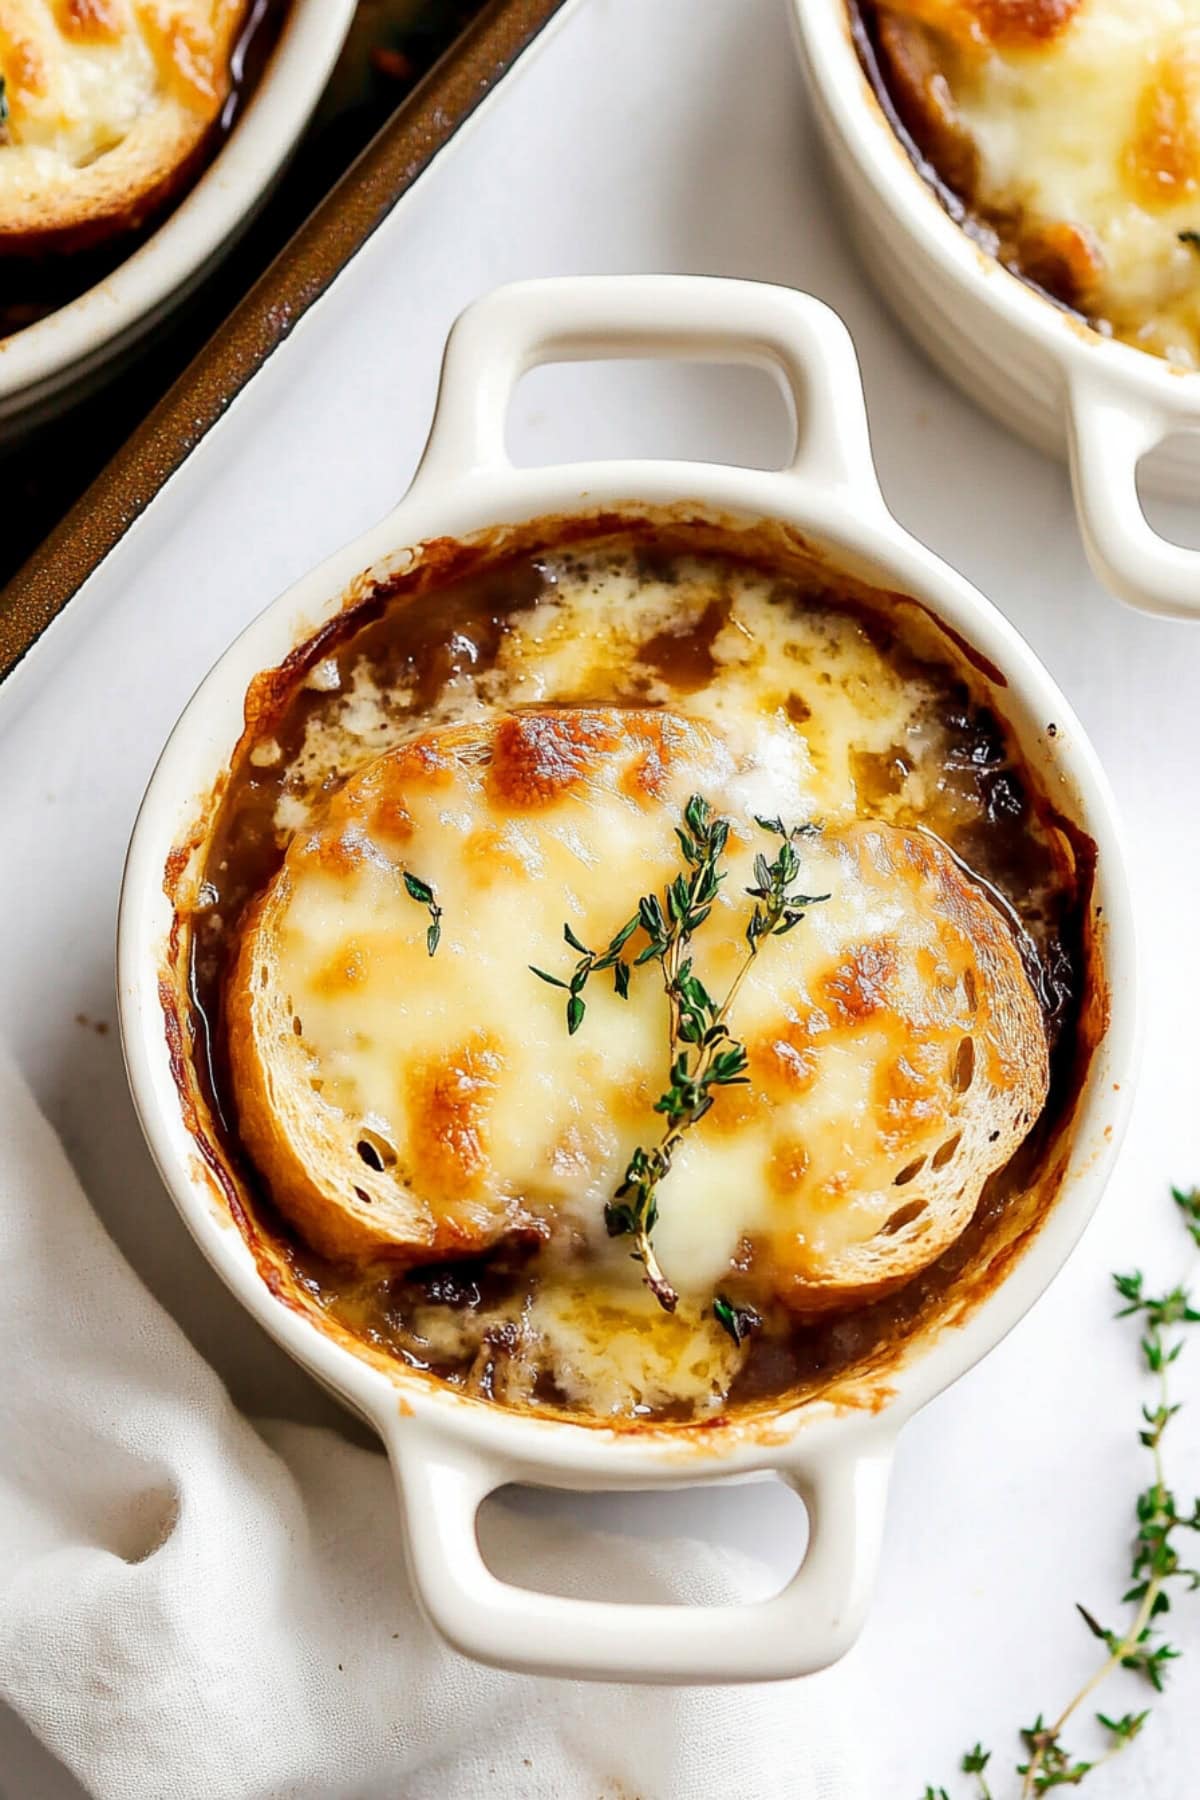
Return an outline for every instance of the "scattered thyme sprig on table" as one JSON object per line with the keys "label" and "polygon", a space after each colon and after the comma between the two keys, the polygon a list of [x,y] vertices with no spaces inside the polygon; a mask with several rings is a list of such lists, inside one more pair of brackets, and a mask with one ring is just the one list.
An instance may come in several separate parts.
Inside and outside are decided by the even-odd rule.
{"label": "scattered thyme sprig on table", "polygon": [[[1172,1607],[1168,1584],[1181,1581],[1188,1592],[1200,1588],[1200,1571],[1182,1562],[1177,1533],[1200,1532],[1200,1499],[1182,1511],[1167,1483],[1162,1455],[1163,1434],[1182,1403],[1170,1399],[1169,1376],[1184,1347],[1185,1338],[1175,1329],[1200,1322],[1186,1286],[1178,1285],[1158,1297],[1147,1294],[1141,1271],[1112,1277],[1123,1305],[1117,1317],[1137,1316],[1143,1328],[1139,1346],[1145,1368],[1158,1384],[1155,1405],[1143,1405],[1139,1441],[1153,1457],[1153,1481],[1137,1498],[1131,1574],[1132,1582],[1121,1601],[1135,1610],[1122,1631],[1105,1627],[1083,1606],[1076,1607],[1089,1631],[1104,1645],[1108,1655],[1050,1724],[1040,1712],[1032,1725],[1020,1729],[1028,1759],[1015,1765],[1020,1800],[1030,1800],[1058,1788],[1079,1787],[1090,1773],[1119,1753],[1140,1734],[1149,1716],[1148,1709],[1115,1717],[1098,1712],[1094,1716],[1109,1740],[1106,1748],[1091,1760],[1078,1757],[1064,1745],[1062,1735],[1069,1721],[1108,1676],[1121,1667],[1145,1679],[1156,1693],[1162,1693],[1167,1672],[1181,1652],[1163,1637],[1158,1622]],[[1200,1248],[1200,1188],[1171,1190],[1173,1200],[1192,1241]],[[978,1778],[977,1800],[997,1800],[984,1775],[991,1754],[978,1744],[962,1758],[961,1770]],[[952,1800],[946,1789],[927,1786],[920,1800]]]}
{"label": "scattered thyme sprig on table", "polygon": [[426,942],[428,954],[431,958],[435,955],[441,939],[441,921],[444,911],[437,902],[433,887],[415,874],[407,870],[402,874],[406,890],[412,900],[428,908],[431,921],[426,933]]}

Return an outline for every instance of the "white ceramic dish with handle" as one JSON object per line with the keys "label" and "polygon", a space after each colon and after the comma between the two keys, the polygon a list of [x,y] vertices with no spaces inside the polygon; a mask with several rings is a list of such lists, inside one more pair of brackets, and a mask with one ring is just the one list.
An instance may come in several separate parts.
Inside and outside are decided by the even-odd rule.
{"label": "white ceramic dish with handle", "polygon": [[145,242],[96,285],[33,324],[0,341],[0,433],[12,432],[22,420],[45,414],[64,390],[78,390],[108,361],[151,326],[247,224],[282,169],[318,101],[353,19],[357,0],[291,0],[280,36],[250,99],[225,144],[189,191]]}
{"label": "white ceramic dish with handle", "polygon": [[[1124,1122],[1135,1055],[1133,937],[1121,851],[1108,788],[1071,709],[1019,635],[983,597],[901,529],[885,508],[873,471],[858,366],[845,328],[822,303],[790,291],[741,282],[658,276],[550,280],[502,289],[468,309],[451,333],[429,445],[408,494],[391,516],[279,598],[241,636],[201,686],[170,738],[146,795],[130,847],[120,911],[118,974],[123,1043],[135,1102],[161,1175],[198,1244],[240,1300],[283,1347],[381,1434],[396,1471],[415,1586],[436,1626],[461,1650],[495,1664],[542,1673],[609,1679],[707,1683],[791,1677],[826,1665],[848,1649],[863,1621],[879,1553],[896,1430],[1002,1337],[1047,1285],[1079,1236],[1101,1193]],[[728,522],[775,520],[817,547],[829,563],[916,598],[1000,672],[1003,710],[1039,780],[1097,845],[1095,906],[1106,1013],[1070,1129],[1067,1174],[1038,1231],[973,1312],[904,1353],[870,1406],[785,1402],[771,1415],[720,1427],[614,1428],[517,1414],[462,1396],[429,1376],[369,1359],[271,1290],[202,1155],[178,1085],[180,1042],[168,1042],[160,982],[178,979],[178,922],[163,874],[177,845],[198,846],[240,733],[247,687],[339,612],[367,569],[383,577],[410,566],[424,544],[567,515],[664,516],[683,505]],[[483,1498],[509,1482],[585,1490],[670,1487],[771,1474],[798,1490],[810,1514],[809,1547],[796,1576],[776,1598],[743,1607],[632,1606],[547,1596],[503,1583],[482,1561],[474,1521]],[[785,469],[766,471],[682,462],[618,461],[529,469],[513,467],[503,447],[507,402],[520,375],[542,362],[647,355],[763,365],[784,379],[798,417],[796,455]]]}
{"label": "white ceramic dish with handle", "polygon": [[1200,435],[1200,407],[1200,373],[1184,371],[1122,342],[1105,337],[1037,292],[976,245],[949,215],[911,160],[873,90],[853,42],[847,0],[791,0],[796,31],[819,122],[856,243],[881,292],[932,359],[969,395],[1040,449],[1069,458],[1078,516],[1088,555],[1098,575],[1121,599],[1149,613],[1178,618],[1200,617],[1200,552],[1173,544],[1153,529],[1142,510],[1137,487],[1139,462],[1167,439],[1173,440],[1148,471],[1155,491],[1188,499],[1200,495]]}

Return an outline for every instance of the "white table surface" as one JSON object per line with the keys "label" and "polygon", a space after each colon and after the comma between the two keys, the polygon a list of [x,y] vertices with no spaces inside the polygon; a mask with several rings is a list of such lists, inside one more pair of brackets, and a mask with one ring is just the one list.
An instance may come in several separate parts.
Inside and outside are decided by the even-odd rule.
{"label": "white table surface", "polygon": [[[845,1686],[878,1762],[868,1800],[916,1800],[926,1781],[951,1783],[960,1750],[980,1736],[1006,1754],[1016,1725],[1060,1702],[1094,1659],[1071,1602],[1109,1611],[1124,1574],[1131,1497],[1147,1476],[1133,1436],[1140,1395],[1131,1331],[1112,1322],[1108,1270],[1137,1263],[1172,1279],[1187,1267],[1187,1243],[1168,1215],[1166,1181],[1200,1179],[1194,1016],[1200,982],[1196,700],[1200,690],[1200,629],[1148,622],[1110,601],[1085,569],[1064,471],[1010,438],[943,382],[903,337],[856,267],[830,199],[789,37],[785,0],[581,0],[391,218],[218,426],[0,697],[0,1022],[116,1240],[250,1411],[346,1424],[233,1304],[179,1225],[144,1152],[126,1092],[114,1026],[112,937],[122,856],[138,800],[164,736],[197,680],[239,627],[282,587],[386,511],[411,474],[429,419],[441,342],[460,306],[499,281],[530,274],[657,269],[755,276],[812,290],[840,310],[858,340],[882,485],[899,519],[988,591],[1025,632],[1073,700],[1105,760],[1126,816],[1144,930],[1149,1043],[1132,1131],[1099,1218],[1056,1286],[1002,1347],[906,1430],[898,1458],[878,1598],[860,1645],[823,1682]],[[611,366],[537,372],[517,394],[510,437],[523,461],[596,453],[670,453],[769,463],[786,447],[781,405],[767,380],[744,372]],[[1200,1757],[1200,1600],[1178,1611],[1175,1637],[1192,1651],[1135,1752],[1088,1787],[1099,1800],[1184,1800]],[[749,1549],[781,1577],[795,1565],[795,1501],[771,1487],[671,1499],[690,1527]],[[0,1788],[7,1800],[62,1800],[81,1792],[12,1719],[0,1726]],[[1174,1427],[1173,1474],[1185,1494],[1200,1486],[1200,1406]],[[664,1502],[637,1498],[572,1504],[651,1532]],[[1180,1375],[1194,1396],[1200,1383],[1200,1341]],[[1198,515],[1158,512],[1186,534]],[[1136,1693],[1112,1693],[1110,1711],[1134,1704]]]}

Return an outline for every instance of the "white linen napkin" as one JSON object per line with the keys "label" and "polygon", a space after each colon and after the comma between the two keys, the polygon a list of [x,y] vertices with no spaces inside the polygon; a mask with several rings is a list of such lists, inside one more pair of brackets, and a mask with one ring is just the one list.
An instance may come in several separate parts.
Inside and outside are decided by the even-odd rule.
{"label": "white linen napkin", "polygon": [[[508,1800],[725,1800],[853,1800],[864,1792],[827,1677],[737,1690],[654,1689],[535,1680],[484,1669],[446,1648],[419,1615],[403,1571],[398,1506],[385,1458],[311,1426],[249,1421],[235,1410],[222,1384],[126,1264],[90,1209],[57,1139],[3,1055],[0,1062],[0,1694],[99,1800]],[[760,1597],[764,1572],[745,1557],[682,1538],[645,1542],[542,1518],[534,1529],[521,1507],[492,1502],[486,1517],[489,1551],[513,1578],[571,1593],[603,1573],[611,1597],[719,1602]]]}

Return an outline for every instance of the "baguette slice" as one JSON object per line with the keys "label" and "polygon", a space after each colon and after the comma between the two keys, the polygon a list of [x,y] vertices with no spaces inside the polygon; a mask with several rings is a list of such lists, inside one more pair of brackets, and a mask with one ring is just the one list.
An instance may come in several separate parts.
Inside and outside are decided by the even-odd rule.
{"label": "baguette slice", "polygon": [[[793,738],[764,740],[758,723],[739,750],[732,719],[721,730],[663,711],[535,708],[432,731],[384,753],[346,780],[318,818],[295,834],[279,872],[247,917],[227,997],[228,1039],[241,1136],[279,1206],[315,1248],[336,1259],[414,1263],[482,1252],[506,1237],[546,1238],[547,1253],[609,1285],[641,1280],[625,1239],[608,1239],[604,1214],[635,1147],[660,1140],[670,1021],[658,965],[633,967],[624,998],[607,970],[588,977],[585,1016],[568,1032],[565,990],[583,945],[602,951],[647,894],[660,894],[681,870],[677,831],[689,796],[700,792],[731,825],[719,893],[691,948],[695,975],[720,996],[743,970],[728,1023],[748,1054],[748,1083],[719,1089],[710,1112],[682,1137],[661,1192],[655,1247],[672,1282],[704,1304],[731,1274],[804,1314],[860,1304],[913,1277],[961,1234],[989,1175],[1011,1157],[1045,1102],[1049,1065],[1041,1014],[1010,923],[940,842],[917,830],[852,820],[797,838],[803,889],[824,897],[745,966],[756,856],[779,848],[759,809],[798,825],[805,816]],[[429,894],[441,910],[431,956]],[[630,959],[646,941],[640,930],[626,940]]]}
{"label": "baguette slice", "polygon": [[78,250],[142,224],[190,177],[230,92],[232,54],[248,11],[245,0],[31,0],[0,0],[0,75],[4,84],[4,121],[0,126],[0,254],[34,255]]}
{"label": "baguette slice", "polygon": [[[310,1246],[332,1261],[403,1266],[481,1255],[503,1238],[537,1239],[545,1229],[519,1198],[488,1190],[473,1192],[469,1170],[480,1133],[480,1106],[492,1089],[496,1054],[486,1042],[467,1043],[442,1061],[428,1083],[428,1103],[436,1128],[460,1147],[464,1191],[456,1194],[447,1184],[397,1169],[391,1129],[326,1100],[321,1058],[303,1038],[293,996],[274,976],[278,945],[295,892],[295,877],[286,869],[252,910],[243,927],[242,947],[228,995],[229,1043],[240,1136],[267,1182],[273,1198]],[[440,1159],[453,1171],[454,1157]]]}
{"label": "baguette slice", "polygon": [[[280,1207],[312,1246],[333,1260],[414,1264],[483,1253],[500,1239],[545,1237],[566,1164],[584,1153],[572,1140],[570,1073],[554,1079],[565,1034],[560,1003],[529,971],[539,896],[555,922],[539,960],[560,956],[565,895],[546,870],[549,857],[577,881],[582,871],[571,835],[578,823],[572,801],[612,803],[618,828],[648,814],[674,847],[657,795],[666,770],[686,788],[729,765],[709,731],[659,714],[585,712],[501,716],[488,724],[442,727],[381,755],[344,783],[313,830],[296,833],[279,874],[247,916],[227,997],[228,1039],[240,1134]],[[498,1097],[510,1115],[541,1104],[535,1088],[526,1094],[519,1038],[531,1001],[565,1117],[535,1182],[516,1181],[493,1149]],[[435,957],[427,951],[431,914],[403,884],[405,871],[434,881],[445,914]],[[509,994],[489,982],[495,959]]]}
{"label": "baguette slice", "polygon": [[845,878],[860,884],[869,908],[882,908],[900,891],[917,922],[906,970],[893,955],[902,934],[887,933],[893,961],[885,972],[886,1002],[880,1007],[880,958],[869,945],[855,946],[821,980],[818,991],[824,1017],[836,1028],[876,1038],[867,1114],[814,1137],[806,1178],[821,1184],[817,1212],[842,1200],[876,1222],[864,1233],[832,1233],[823,1245],[810,1227],[775,1247],[779,1297],[805,1316],[868,1303],[904,1285],[955,1243],[973,1217],[988,1177],[1011,1160],[1045,1105],[1049,1083],[1049,1056],[1042,1014],[1011,924],[939,840],[929,835],[871,822],[845,832],[840,844]]}

